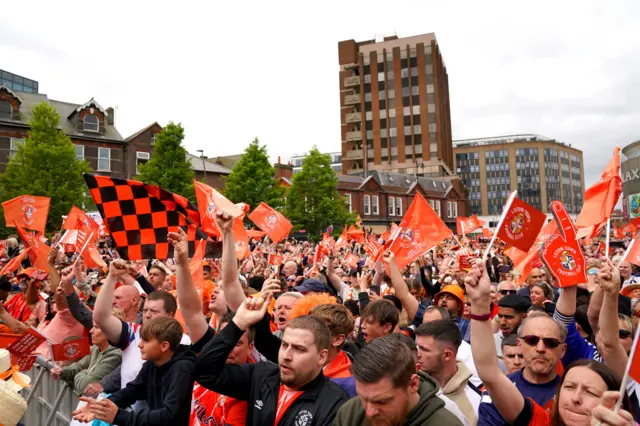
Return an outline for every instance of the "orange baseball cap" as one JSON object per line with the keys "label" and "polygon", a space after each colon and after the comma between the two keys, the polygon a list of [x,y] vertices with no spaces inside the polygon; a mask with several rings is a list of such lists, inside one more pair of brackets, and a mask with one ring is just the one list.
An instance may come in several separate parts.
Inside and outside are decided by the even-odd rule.
{"label": "orange baseball cap", "polygon": [[464,308],[464,293],[463,289],[459,286],[454,284],[455,285],[447,285],[441,289],[441,291],[434,296],[434,304],[437,305],[439,301],[440,296],[446,293],[450,294],[457,298],[460,302],[459,307],[460,314]]}

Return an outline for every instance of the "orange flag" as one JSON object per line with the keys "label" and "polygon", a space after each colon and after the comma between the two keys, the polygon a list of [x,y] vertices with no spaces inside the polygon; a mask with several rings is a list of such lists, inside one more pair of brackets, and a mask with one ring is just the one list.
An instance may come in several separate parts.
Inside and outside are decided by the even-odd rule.
{"label": "orange flag", "polygon": [[336,242],[334,246],[336,250],[346,246],[348,243],[348,233],[346,225],[345,226],[343,232],[340,236]]}
{"label": "orange flag", "polygon": [[368,256],[372,259],[377,259],[383,247],[382,245],[375,241],[370,241],[365,243],[363,247]]}
{"label": "orange flag", "polygon": [[264,232],[253,229],[246,231],[249,238],[257,239],[261,239],[266,235]]}
{"label": "orange flag", "polygon": [[494,234],[493,231],[487,228],[482,228],[482,233],[485,238],[491,238],[493,235]]}
{"label": "orange flag", "polygon": [[77,250],[81,256],[86,257],[86,253],[89,248],[93,246],[93,250],[90,256],[94,258],[88,261],[93,265],[106,266],[101,258],[98,260],[95,256],[97,253],[99,255],[95,249],[95,241],[99,238],[100,230],[100,226],[80,208],[73,206],[63,224],[62,228],[71,231],[76,231],[76,246]]}
{"label": "orange flag", "polygon": [[266,233],[273,242],[278,242],[287,236],[293,227],[293,226],[283,215],[266,204],[261,202],[259,206],[251,212],[248,217],[252,221],[263,231]]}
{"label": "orange flag", "polygon": [[615,227],[612,228],[613,233],[613,237],[617,239],[623,239],[625,238],[625,234],[623,230],[619,228]]}
{"label": "orange flag", "polygon": [[421,194],[417,193],[399,226],[400,231],[397,233],[397,237],[393,240],[389,248],[395,255],[397,265],[401,269],[420,256],[447,238],[452,237],[452,232],[444,223],[439,216],[433,210]]}
{"label": "orange flag", "polygon": [[220,234],[215,221],[215,213],[219,210],[224,210],[231,214],[236,219],[244,214],[242,208],[233,203],[213,188],[194,179],[194,186],[197,202],[201,228],[204,232],[211,236],[219,236]]}
{"label": "orange flag", "polygon": [[577,228],[587,228],[579,230],[577,238],[583,237],[593,233],[597,228],[602,226],[609,219],[616,204],[622,192],[622,181],[619,174],[620,166],[620,149],[616,146],[613,156],[603,172],[599,181],[587,189],[584,194],[584,201],[582,209],[576,220],[575,224]]}
{"label": "orange flag", "polygon": [[540,231],[535,242],[527,252],[522,251],[514,247],[509,248],[509,251],[505,250],[504,253],[511,258],[514,265],[514,269],[520,272],[520,276],[523,279],[527,277],[532,268],[537,268],[542,266],[542,262],[539,257],[539,250],[551,235],[555,234],[558,229],[556,221],[555,220],[547,223]]}
{"label": "orange flag", "polygon": [[357,265],[359,258],[352,253],[350,252],[345,256],[344,261],[353,269],[357,268]]}
{"label": "orange flag", "polygon": [[244,226],[243,220],[242,218],[244,215],[234,220],[233,231],[236,249],[236,255],[237,259],[242,260],[246,258],[250,255],[249,242],[249,237],[247,231]]}
{"label": "orange flag", "polygon": [[15,224],[20,237],[24,243],[26,248],[31,248],[29,255],[32,265],[37,269],[47,271],[49,247],[42,242],[39,238],[27,232],[19,225]]}
{"label": "orange flag", "polygon": [[632,223],[628,223],[622,230],[624,234],[628,233],[635,237],[635,234],[636,236],[638,230],[636,225]]}
{"label": "orange flag", "polygon": [[203,261],[204,257],[204,252],[206,244],[206,240],[202,239],[195,242],[195,251],[193,256],[190,261],[190,272],[192,276],[194,285],[200,293],[204,287]]}
{"label": "orange flag", "polygon": [[485,222],[481,220],[475,214],[470,217],[466,217],[458,216],[456,222],[456,226],[457,234],[460,235],[471,233],[475,230],[484,226]]}
{"label": "orange flag", "polygon": [[27,195],[20,196],[2,203],[7,227],[15,227],[15,224],[27,229],[35,230],[44,234],[47,220],[50,202],[50,198],[46,197]]}
{"label": "orange flag", "polygon": [[83,255],[83,259],[87,268],[105,268],[108,266],[104,260],[97,249],[94,243],[90,243],[85,250]]}
{"label": "orange flag", "polygon": [[13,272],[17,270],[20,266],[25,257],[31,252],[31,248],[26,248],[23,252],[9,261],[3,268],[0,272],[0,276],[1,276],[9,272]]}
{"label": "orange flag", "polygon": [[365,239],[364,235],[364,231],[360,229],[358,229],[353,225],[351,225],[347,232],[347,235],[349,239],[354,240],[359,243],[364,243]]}
{"label": "orange flag", "polygon": [[502,217],[501,225],[497,230],[497,237],[501,239],[508,244],[525,252],[527,252],[535,242],[536,238],[546,221],[546,215],[528,204],[514,197],[510,206],[503,212]]}
{"label": "orange flag", "polygon": [[637,239],[632,239],[621,261],[626,261],[635,265],[640,266],[640,244]]}

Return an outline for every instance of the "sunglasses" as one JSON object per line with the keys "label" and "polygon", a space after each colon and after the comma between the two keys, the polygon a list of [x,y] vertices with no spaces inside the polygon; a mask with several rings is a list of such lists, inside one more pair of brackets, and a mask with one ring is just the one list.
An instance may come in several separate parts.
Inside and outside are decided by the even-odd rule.
{"label": "sunglasses", "polygon": [[632,333],[630,331],[621,329],[617,332],[619,333],[619,338],[622,339],[626,339],[630,337]]}
{"label": "sunglasses", "polygon": [[296,280],[296,278],[287,278],[286,281],[289,282],[295,282]]}
{"label": "sunglasses", "polygon": [[506,295],[513,294],[517,294],[517,290],[500,290],[499,293],[504,296]]}
{"label": "sunglasses", "polygon": [[542,338],[538,336],[534,335],[528,335],[521,338],[527,345],[532,346],[537,346],[541,339],[546,347],[550,349],[554,349],[561,345],[561,341],[557,339],[548,337]]}

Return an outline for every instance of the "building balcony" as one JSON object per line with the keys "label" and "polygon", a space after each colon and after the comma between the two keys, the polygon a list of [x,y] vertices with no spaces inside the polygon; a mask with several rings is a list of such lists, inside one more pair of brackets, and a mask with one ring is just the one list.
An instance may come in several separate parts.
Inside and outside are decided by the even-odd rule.
{"label": "building balcony", "polygon": [[351,131],[346,133],[346,139],[348,142],[355,141],[360,141],[362,138],[362,131],[360,130],[354,130],[356,131]]}
{"label": "building balcony", "polygon": [[344,101],[345,105],[352,105],[359,104],[360,102],[360,94],[351,94],[349,95],[345,95]]}
{"label": "building balcony", "polygon": [[346,158],[350,160],[359,160],[363,159],[363,154],[362,150],[350,150],[346,152]]}
{"label": "building balcony", "polygon": [[360,76],[350,76],[345,78],[344,83],[344,87],[346,88],[358,86],[360,85]]}
{"label": "building balcony", "polygon": [[346,114],[346,123],[359,123],[362,121],[362,117],[361,113],[357,112],[352,112],[354,113],[350,113]]}

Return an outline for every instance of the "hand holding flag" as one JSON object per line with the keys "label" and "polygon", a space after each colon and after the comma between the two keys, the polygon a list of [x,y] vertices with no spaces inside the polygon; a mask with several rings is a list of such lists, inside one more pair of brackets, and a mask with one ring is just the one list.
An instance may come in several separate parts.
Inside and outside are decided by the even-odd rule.
{"label": "hand holding flag", "polygon": [[541,259],[555,278],[560,287],[568,287],[587,282],[585,258],[578,240],[576,240],[576,229],[571,219],[567,213],[562,203],[554,200],[551,204],[551,208],[558,226],[558,232],[553,234],[544,245],[540,252]]}

